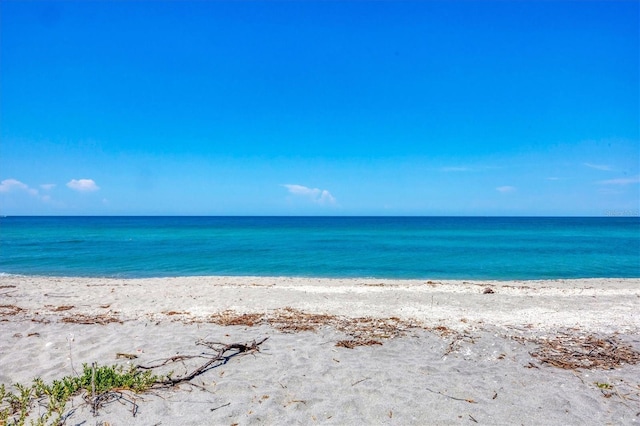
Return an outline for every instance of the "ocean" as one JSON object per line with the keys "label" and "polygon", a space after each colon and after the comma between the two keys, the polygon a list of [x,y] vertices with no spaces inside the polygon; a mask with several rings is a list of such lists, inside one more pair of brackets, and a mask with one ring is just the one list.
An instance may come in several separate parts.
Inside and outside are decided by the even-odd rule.
{"label": "ocean", "polygon": [[295,276],[344,278],[361,277],[407,279],[545,279],[619,277],[640,277],[640,217],[254,217],[2,217],[0,221],[0,273],[57,276],[118,277],[126,278],[207,275]]}

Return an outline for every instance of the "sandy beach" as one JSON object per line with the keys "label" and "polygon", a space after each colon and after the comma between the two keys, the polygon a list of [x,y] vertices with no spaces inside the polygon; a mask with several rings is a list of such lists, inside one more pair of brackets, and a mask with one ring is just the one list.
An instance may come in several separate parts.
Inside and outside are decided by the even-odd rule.
{"label": "sandy beach", "polygon": [[[465,281],[240,277],[191,277],[144,279],[124,279],[0,276],[0,382],[9,389],[14,382],[29,383],[37,376],[47,381],[78,373],[84,363],[153,365],[170,358],[182,357],[180,361],[156,370],[162,374],[184,375],[203,361],[194,356],[213,352],[201,342],[250,345],[262,341],[253,349],[231,357],[188,382],[139,394],[124,393],[125,397],[100,407],[96,416],[80,395],[69,404],[66,424],[141,425],[350,424],[639,424],[640,416],[640,279],[597,279],[534,281]],[[35,421],[43,410],[35,403],[28,418]]]}

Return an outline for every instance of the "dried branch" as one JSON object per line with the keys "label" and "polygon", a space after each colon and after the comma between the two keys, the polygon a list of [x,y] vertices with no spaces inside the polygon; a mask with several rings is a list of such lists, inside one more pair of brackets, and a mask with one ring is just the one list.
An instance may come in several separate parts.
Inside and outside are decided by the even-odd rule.
{"label": "dried branch", "polygon": [[161,366],[171,362],[179,361],[184,359],[200,357],[209,359],[208,361],[184,376],[174,378],[170,377],[156,383],[160,386],[174,386],[181,383],[189,382],[194,378],[217,366],[225,364],[232,358],[240,354],[259,351],[259,346],[269,338],[267,337],[259,341],[254,341],[248,344],[236,343],[228,344],[224,344],[217,342],[200,341],[195,344],[206,346],[218,352],[212,355],[184,356],[173,357],[158,365],[151,367],[140,367],[147,369]]}

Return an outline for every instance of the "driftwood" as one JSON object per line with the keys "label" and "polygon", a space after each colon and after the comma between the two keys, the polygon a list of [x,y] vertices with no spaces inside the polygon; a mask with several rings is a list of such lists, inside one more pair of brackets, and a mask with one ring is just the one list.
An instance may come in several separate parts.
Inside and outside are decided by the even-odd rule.
{"label": "driftwood", "polygon": [[178,377],[168,377],[158,382],[157,386],[174,386],[178,384],[188,382],[207,371],[220,365],[226,364],[230,359],[241,354],[259,351],[259,346],[269,338],[267,337],[259,341],[254,341],[246,344],[238,343],[224,344],[219,342],[199,341],[195,344],[207,347],[217,352],[213,354],[185,355],[175,356],[165,359],[162,363],[148,367],[140,366],[141,369],[151,369],[166,365],[170,363],[183,361],[187,359],[200,358],[206,359],[207,361],[189,373]]}

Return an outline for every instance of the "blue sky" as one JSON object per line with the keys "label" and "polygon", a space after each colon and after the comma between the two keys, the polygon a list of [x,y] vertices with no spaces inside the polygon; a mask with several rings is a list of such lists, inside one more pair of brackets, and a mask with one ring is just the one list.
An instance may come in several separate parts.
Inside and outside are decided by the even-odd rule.
{"label": "blue sky", "polygon": [[639,7],[638,1],[449,1],[260,1],[2,1],[0,8],[0,214],[43,215],[580,215],[637,214],[640,206]]}

